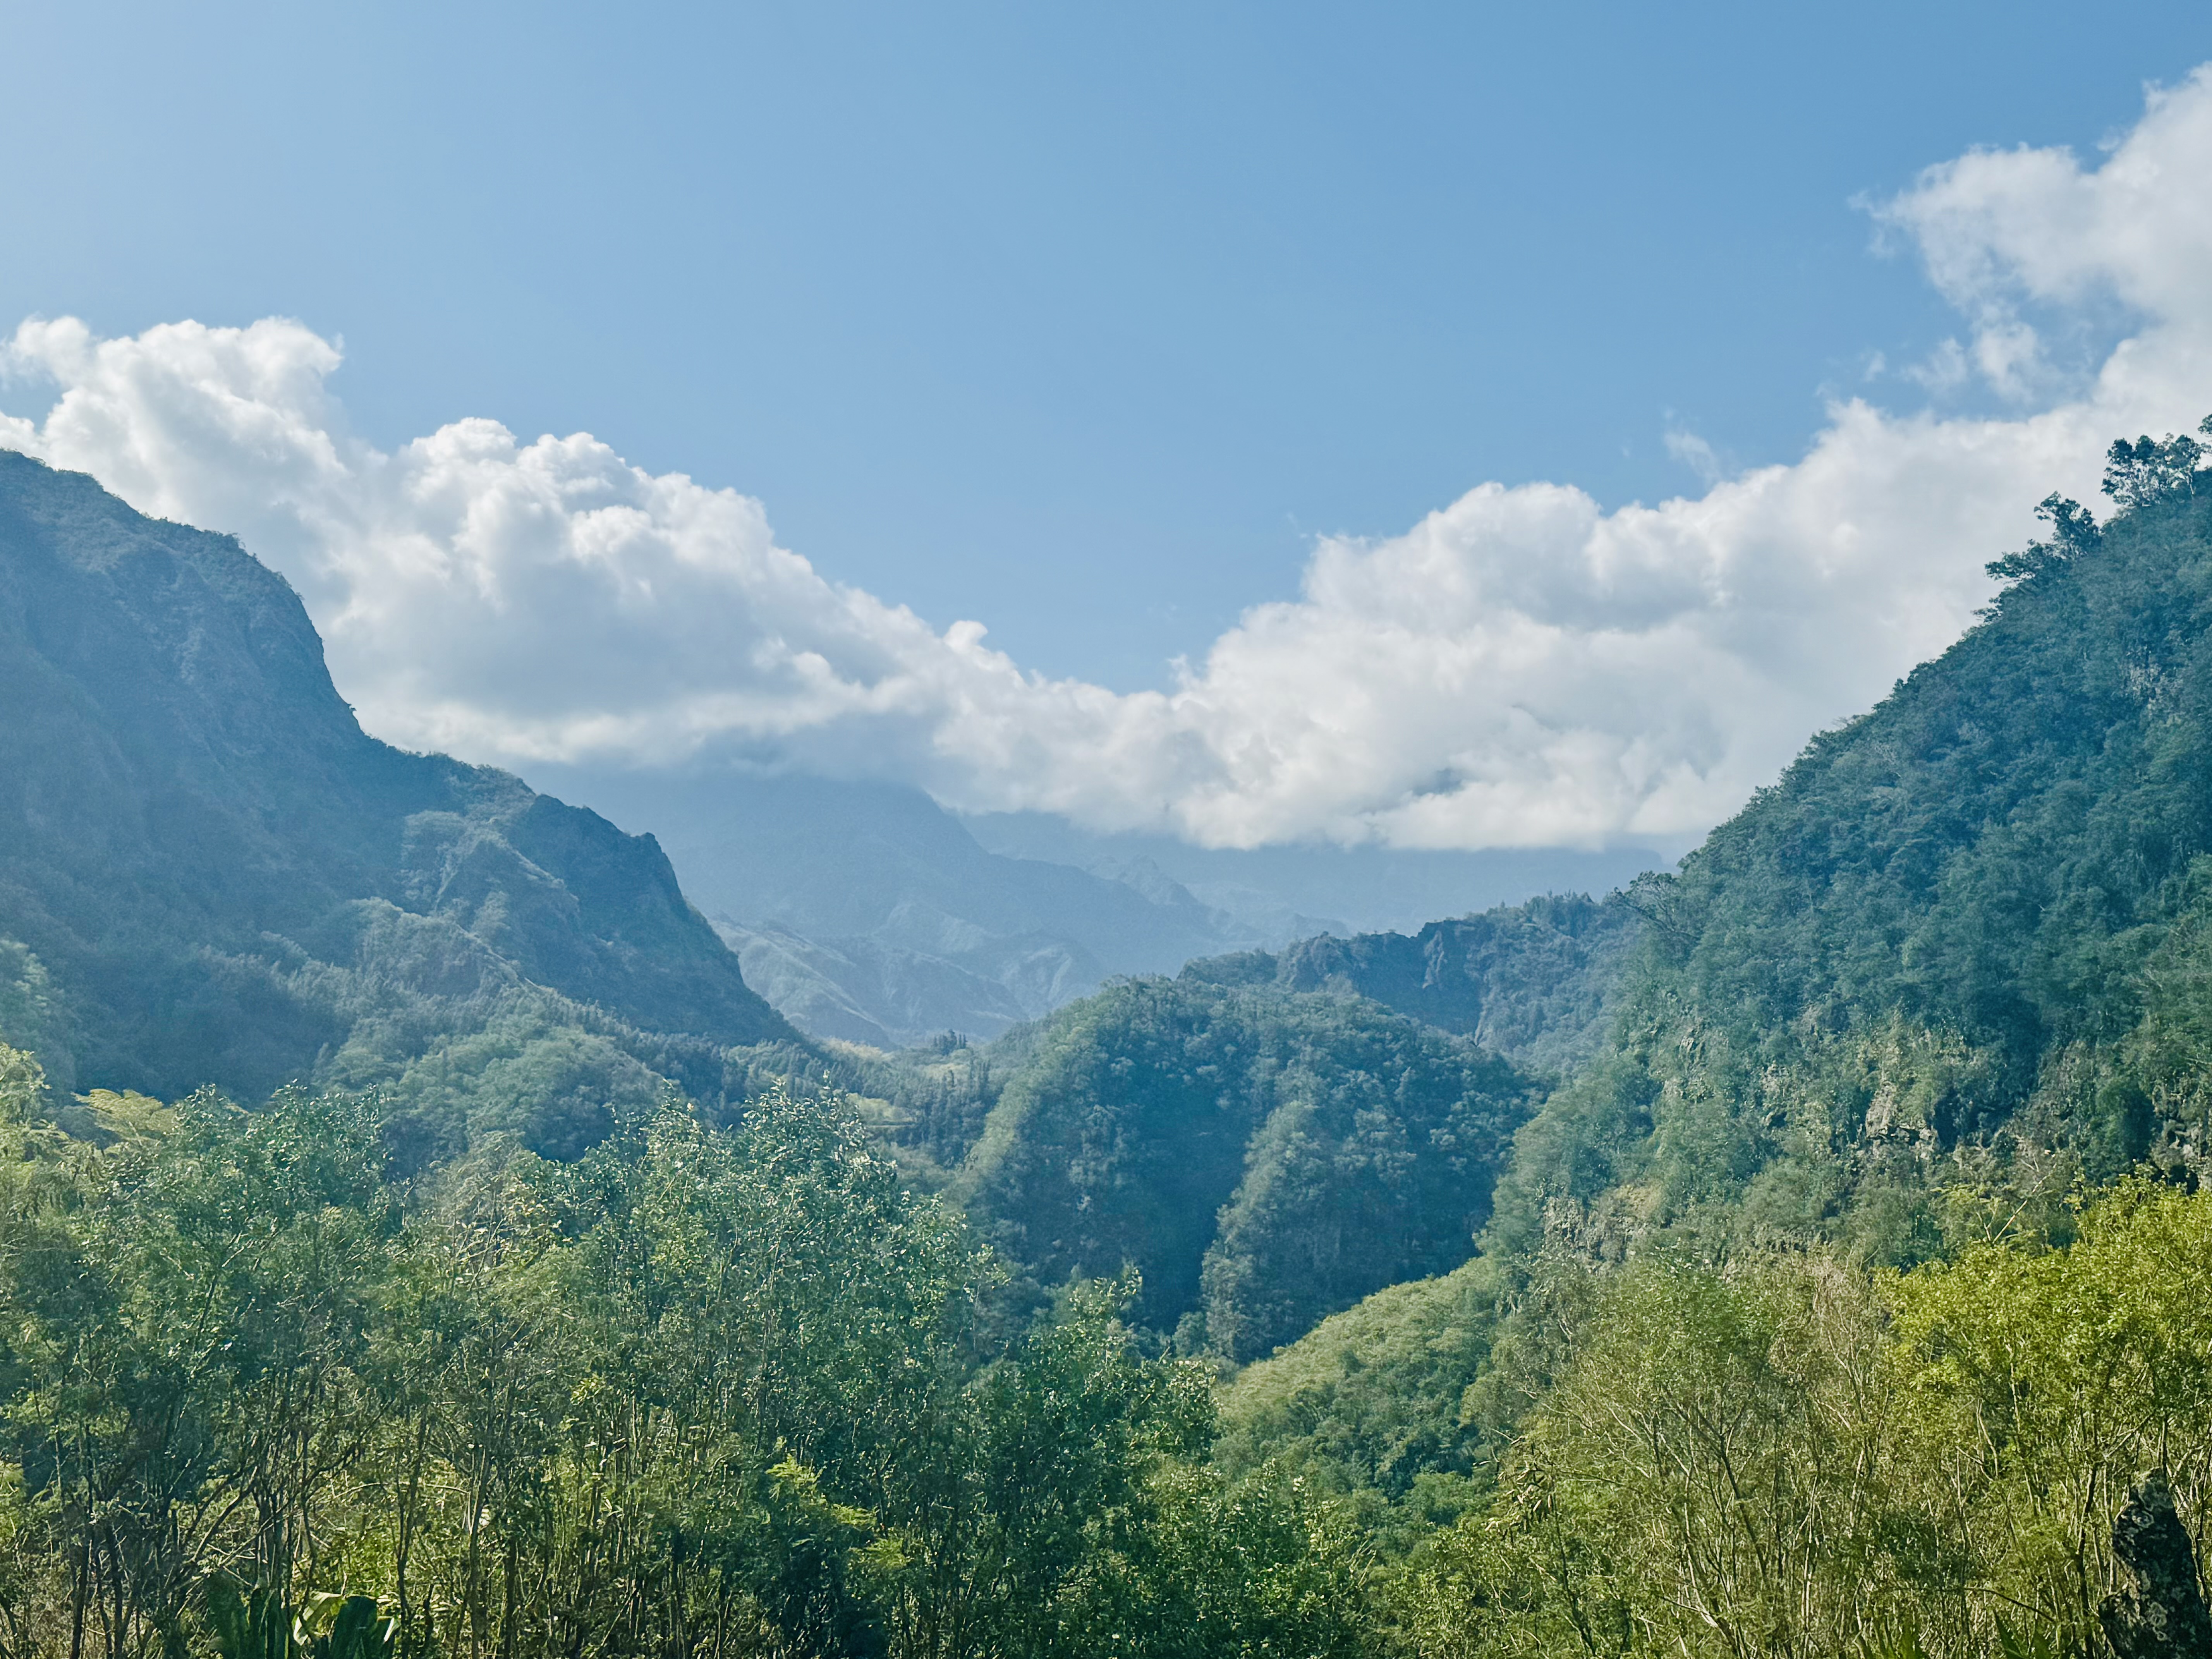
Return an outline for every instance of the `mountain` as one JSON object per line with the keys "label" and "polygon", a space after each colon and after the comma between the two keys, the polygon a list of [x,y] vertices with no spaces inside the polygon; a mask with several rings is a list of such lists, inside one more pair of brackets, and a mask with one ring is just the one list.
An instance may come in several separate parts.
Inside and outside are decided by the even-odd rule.
{"label": "mountain", "polygon": [[685,897],[659,847],[495,771],[397,750],[366,736],[328,678],[319,639],[293,591],[228,538],[143,517],[85,477],[0,451],[0,1016],[13,1039],[36,1042],[57,1080],[174,1097],[207,1083],[252,1101],[294,1079],[381,1087],[434,1113],[476,1109],[553,1138],[585,1132],[612,1100],[650,1099],[663,1075],[719,1095],[726,1051],[797,1040],[790,1026],[745,985],[738,960]]}
{"label": "mountain", "polygon": [[1309,937],[1277,951],[1248,951],[1191,961],[1177,977],[1128,980],[1064,1008],[943,1072],[946,1103],[908,1133],[937,1159],[959,1163],[953,1189],[1004,1255],[1042,1286],[1137,1268],[1145,1289],[1135,1316],[1185,1347],[1238,1364],[1261,1357],[1390,1283],[1458,1267],[1471,1255],[1513,1134],[1553,1078],[1596,1051],[1642,921],[1628,897],[1550,896],[1401,933]]}
{"label": "mountain", "polygon": [[1360,999],[1227,987],[1188,975],[1123,981],[1059,1012],[988,1055],[1005,1073],[953,1188],[987,1237],[1041,1287],[1137,1268],[1143,1291],[1133,1316],[1186,1347],[1239,1362],[1262,1356],[1375,1289],[1462,1262],[1487,1214],[1492,1179],[1534,1097],[1531,1079],[1474,1042]]}
{"label": "mountain", "polygon": [[1627,896],[1617,894],[1601,903],[1580,894],[1546,896],[1470,916],[1426,924],[1411,935],[1392,933],[1304,939],[1275,952],[1254,951],[1190,963],[1182,976],[1214,983],[1364,998],[1442,1029],[1464,1035],[1528,1070],[1556,1075],[1570,1070],[1596,1050],[1643,919]]}
{"label": "mountain", "polygon": [[[656,846],[501,775],[371,744],[334,696],[296,601],[228,542],[136,516],[82,481],[0,460],[0,1036],[47,1054],[63,1085],[216,1076],[239,1094],[297,1075],[259,1110],[91,1089],[57,1103],[31,1056],[0,1047],[0,1328],[15,1547],[1,1601],[10,1630],[179,1653],[295,1622],[356,1644],[396,1607],[405,1646],[540,1645],[594,1630],[625,1654],[738,1641],[810,1653],[1558,1653],[1805,1659],[2199,1650],[2209,1626],[2194,1538],[2212,1486],[2212,479],[2192,439],[2115,446],[2111,524],[2048,501],[2051,537],[1994,564],[2007,586],[1971,635],[1802,757],[1671,874],[1428,924],[1203,956],[1176,976],[1124,977],[978,1048],[953,1033],[891,1057],[799,1045],[752,992]],[[976,853],[904,800],[830,793],[745,828],[797,874],[787,904],[849,950],[772,922],[754,931],[823,984],[916,985],[870,938],[932,880],[953,884],[917,933],[934,963],[1094,901],[1144,939],[1158,921],[1071,873],[1172,913],[1192,891],[1167,870],[957,872]],[[466,1474],[465,1504],[419,1503],[443,1470]],[[341,1603],[316,1538],[347,1542]]]}
{"label": "mountain", "polygon": [[[1845,1240],[1880,1258],[1907,1262],[1942,1248],[1946,1205],[1930,1169],[1978,1186],[2013,1178],[2043,1157],[2100,1180],[2142,1160],[2184,1174],[2203,1158],[2202,987],[2212,923],[2212,490],[2189,480],[2148,489],[2124,466],[2112,484],[2125,509],[2100,532],[2070,503],[2048,503],[2053,537],[1991,566],[2009,582],[1981,624],[1858,720],[1816,738],[1789,771],[1668,877],[1642,885],[1647,954],[1622,987],[1609,1066],[1558,1100],[1515,1177],[1522,1237],[1540,1230],[1540,1206],[1563,1198],[1595,1206],[1605,1226],[1644,1227],[1701,1201],[1736,1202],[1763,1224]],[[1657,1201],[1633,1224],[1617,1216],[1613,1192],[1631,1182]]]}
{"label": "mountain", "polygon": [[749,983],[809,1033],[898,1049],[952,1030],[988,1039],[1096,989],[1114,975],[1173,971],[1191,957],[1285,939],[1327,923],[1289,911],[1260,927],[1206,904],[1142,859],[1100,871],[985,851],[962,822],[917,790],[893,785],[727,771],[653,775],[544,767],[536,775],[634,827],[650,828],[667,850],[685,888],[740,956]]}
{"label": "mountain", "polygon": [[748,981],[805,1031],[895,1050],[954,1030],[985,1040],[1095,990],[1115,975],[1172,973],[1194,958],[1284,947],[1301,939],[1400,927],[1412,933],[1430,919],[1517,903],[1534,893],[1615,887],[1666,861],[1656,849],[1445,853],[1367,848],[1196,848],[1162,836],[1095,835],[1035,813],[956,817],[917,790],[895,785],[708,769],[669,774],[548,766],[532,769],[534,781],[659,839],[689,892],[739,953]]}
{"label": "mountain", "polygon": [[[1685,1274],[1701,1264],[1824,1261],[1928,1274],[1996,1248],[2055,1255],[2079,1235],[2083,1194],[2132,1172],[2139,1194],[2195,1191],[2212,1170],[2212,480],[2186,451],[2144,441],[2118,447],[2108,487],[2122,510],[2100,529],[2072,502],[2046,502],[2051,536],[1990,566],[2007,584],[1978,626],[1861,718],[1815,738],[1786,773],[1668,875],[1636,884],[1638,934],[1612,992],[1605,1040],[1519,1129],[1476,1259],[1444,1277],[1382,1293],[1242,1376],[1224,1409],[1237,1458],[1289,1458],[1334,1486],[1376,1488],[1407,1503],[1422,1478],[1467,1473],[1510,1440],[1565,1371],[1576,1331],[1595,1341],[1602,1274],[1643,1260]],[[1474,1389],[1449,1422],[1438,1404]]]}
{"label": "mountain", "polygon": [[1647,872],[1669,866],[1690,843],[1629,842],[1598,850],[1502,848],[1473,852],[1364,844],[1293,843],[1243,848],[1198,847],[1163,834],[1091,832],[1048,813],[968,813],[960,820],[985,849],[1007,856],[1059,862],[1109,875],[1145,868],[1279,943],[1318,934],[1412,933],[1436,918],[1465,916],[1549,893],[1607,892],[1623,888]]}

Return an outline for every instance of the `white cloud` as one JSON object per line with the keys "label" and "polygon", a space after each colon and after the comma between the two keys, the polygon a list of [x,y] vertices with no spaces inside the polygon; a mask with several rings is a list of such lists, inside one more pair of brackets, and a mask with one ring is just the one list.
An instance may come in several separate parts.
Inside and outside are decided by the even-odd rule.
{"label": "white cloud", "polygon": [[[339,353],[301,325],[270,319],[241,330],[179,324],[103,341],[71,319],[23,324],[4,366],[58,385],[59,400],[38,420],[0,416],[0,442],[94,474],[143,510],[230,531],[294,581],[327,638],[333,674],[370,729],[398,742],[508,764],[548,758],[664,764],[719,753],[915,781],[957,807],[1057,811],[1092,827],[1168,829],[1210,845],[1322,836],[1433,848],[1589,843],[1625,836],[1687,836],[1711,824],[1778,772],[1812,731],[1869,705],[1900,673],[1954,639],[1989,592],[1980,565],[2030,533],[2032,504],[2051,488],[2091,499],[2102,446],[2116,434],[2189,428],[2212,404],[2212,73],[2151,98],[2144,119],[2094,168],[2062,150],[1979,151],[1931,169],[1877,216],[1915,246],[1972,332],[1923,375],[1980,380],[2018,404],[2006,419],[1889,414],[1861,399],[1838,404],[1803,460],[1713,482],[1702,496],[1606,513],[1571,487],[1482,485],[1398,537],[1317,544],[1298,600],[1254,607],[1165,693],[1123,694],[1024,672],[966,621],[939,631],[903,608],[830,580],[775,542],[759,501],[632,466],[588,435],[524,442],[492,421],[463,420],[386,454],[350,435],[325,384]],[[2089,380],[2062,390],[2028,316],[2118,301],[2136,321]]]}
{"label": "white cloud", "polygon": [[1710,441],[1684,428],[1670,425],[1663,434],[1663,445],[1670,458],[1690,469],[1709,489],[1726,476],[1729,469]]}

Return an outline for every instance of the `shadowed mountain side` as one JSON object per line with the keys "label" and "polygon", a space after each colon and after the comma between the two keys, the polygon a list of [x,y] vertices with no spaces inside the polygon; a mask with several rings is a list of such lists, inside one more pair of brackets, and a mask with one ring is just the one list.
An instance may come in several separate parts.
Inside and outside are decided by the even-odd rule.
{"label": "shadowed mountain side", "polygon": [[[350,1042],[369,994],[442,996],[443,962],[483,957],[511,978],[611,1025],[727,1045],[788,1040],[793,1033],[744,983],[738,960],[686,900],[658,846],[492,770],[398,750],[366,736],[328,678],[319,639],[290,587],[228,538],[144,518],[86,478],[0,452],[0,936],[19,941],[42,965],[46,1048],[67,1030],[65,1069],[84,1082],[173,1097],[209,1081],[249,1099],[325,1066]],[[392,931],[364,920],[386,913],[449,926],[459,952],[389,951]]]}

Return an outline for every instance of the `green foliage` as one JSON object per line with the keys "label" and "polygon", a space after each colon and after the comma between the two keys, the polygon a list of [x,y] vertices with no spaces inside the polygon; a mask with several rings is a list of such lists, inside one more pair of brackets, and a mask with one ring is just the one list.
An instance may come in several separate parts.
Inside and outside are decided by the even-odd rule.
{"label": "green foliage", "polygon": [[228,1577],[218,1577],[209,1582],[203,1594],[220,1659],[290,1659],[294,1650],[290,1615],[280,1599],[261,1586],[243,1589]]}
{"label": "green foliage", "polygon": [[[2179,495],[2192,495],[2197,489],[2198,466],[2205,449],[2190,436],[2171,434],[2162,442],[2143,434],[2133,442],[2116,439],[2108,452],[2107,465],[2100,489],[2123,510],[2132,510]],[[2212,417],[2208,417],[2199,430],[2212,434]]]}
{"label": "green foliage", "polygon": [[1620,894],[1599,903],[1580,895],[1554,895],[1424,927],[1412,936],[1388,933],[1305,939],[1278,953],[1250,951],[1191,963],[1181,977],[1220,985],[1364,997],[1429,1024],[1467,1036],[1522,1067],[1540,1073],[1561,1074],[1589,1058],[1605,1034],[1611,1004],[1642,922],[1638,910]]}
{"label": "green foliage", "polygon": [[1462,1419],[1462,1399],[1488,1360],[1503,1303],[1498,1263],[1478,1259],[1442,1277],[1393,1286],[1325,1321],[1301,1341],[1240,1371],[1224,1394],[1217,1462],[1240,1474],[1273,1461],[1324,1489],[1350,1494],[1371,1492],[1425,1511],[1458,1501],[1464,1480],[1478,1468],[1481,1436]]}
{"label": "green foliage", "polygon": [[39,1055],[56,1089],[64,1094],[73,1087],[73,1060],[66,1008],[43,963],[29,950],[13,939],[0,939],[0,1043]]}
{"label": "green foliage", "polygon": [[1202,1467],[1215,1420],[1207,1374],[1194,1364],[1148,1358],[1120,1316],[1135,1282],[1077,1285],[1033,1325],[1000,1338],[982,1317],[997,1272],[952,1209],[915,1195],[847,1105],[772,1090],[724,1128],[671,1096],[568,1164],[496,1146],[395,1183],[362,1103],[291,1091],[253,1115],[203,1093],[167,1109],[139,1097],[86,1097],[64,1131],[42,1116],[43,1079],[27,1055],[0,1051],[0,1655],[356,1659],[579,1651],[610,1656],[1091,1654],[1102,1620],[1121,1620],[1133,1652],[1349,1651],[1363,1618],[1358,1545],[1324,1503],[1278,1482],[1231,1483]]}
{"label": "green foliage", "polygon": [[218,1575],[207,1581],[203,1595],[207,1619],[219,1659],[391,1659],[397,1641],[397,1621],[386,1616],[374,1596],[318,1592],[309,1595],[306,1610],[295,1615],[277,1595],[261,1586],[243,1586],[227,1575]]}
{"label": "green foliage", "polygon": [[[2004,555],[1984,566],[1985,573],[2007,583],[2006,592],[2057,571],[2073,558],[2094,551],[2100,532],[2093,515],[2076,502],[2053,494],[2039,505],[2036,516],[2052,526],[2050,540],[2032,542],[2027,549]],[[2106,486],[2107,494],[2118,494],[2113,475],[2108,472]],[[1981,613],[1986,617],[1996,614],[1996,606]],[[2131,486],[2128,492],[2131,499],[2136,492]],[[2115,444],[2116,453],[2124,446]]]}
{"label": "green foliage", "polygon": [[1628,899],[1647,919],[1640,956],[1621,985],[1608,1048],[1523,1128],[1488,1241],[1508,1254],[1537,1248],[1551,1205],[1596,1206],[1577,1224],[1610,1234],[1613,1249],[1718,1206],[1753,1231],[1832,1243],[1900,1266],[1942,1252],[1957,1242],[1949,1188],[1972,1189],[1983,1206],[2046,1208],[2075,1174],[2105,1180],[2145,1159],[2180,1170],[2201,1139],[2196,984],[2212,833],[2212,495],[2197,488],[2196,441],[2179,438],[2115,447],[2107,490],[2122,511],[2100,530],[2074,502],[2046,501],[2051,538],[1991,568],[2010,583],[1985,622],[1864,717],[1816,738],[1790,770],[1667,877],[1645,878]]}
{"label": "green foliage", "polygon": [[1503,1461],[1495,1498],[1416,1553],[1397,1573],[1398,1616],[1417,1653],[1446,1655],[1586,1650],[1748,1656],[2094,1651],[2097,1607],[2119,1578],[2111,1545],[2113,1522],[2138,1472],[2159,1470],[2196,1528],[2212,1485],[2212,1395],[2203,1359],[2212,1340],[2212,1197],[2132,1183],[2086,1209],[2076,1243],[2058,1249],[2027,1237],[1986,1243],[1902,1276],[1873,1276],[1826,1257],[1753,1250],[1711,1260],[1662,1253],[1550,1293],[1548,1372]]}
{"label": "green foliage", "polygon": [[1375,1576],[1356,1528],[1344,1507],[1316,1496],[1301,1479],[1271,1466],[1233,1482],[1186,1466],[1169,1466],[1146,1493],[1146,1527],[1088,1557],[1059,1623],[1058,1641],[1030,1650],[1166,1659],[1212,1654],[1302,1656],[1302,1659],[1344,1659],[1375,1652],[1377,1632]]}
{"label": "green foliage", "polygon": [[[1354,1498],[1399,1560],[1401,1633],[1423,1652],[1670,1650],[1777,1654],[2095,1650],[2095,1607],[2117,1584],[2109,1538],[2120,1498],[2142,1468],[2172,1468],[2187,1524],[2201,1530],[2205,1425],[2185,1365],[2206,1260],[2189,1243],[2212,1124],[2212,505],[2195,439],[2116,446],[2106,491],[2120,511],[2102,528],[2074,502],[2046,501],[2050,537],[1991,567],[2008,584],[1981,626],[1864,718],[1817,738],[1788,774],[1668,877],[1644,878],[1626,898],[1644,923],[1601,1049],[1518,1129],[1475,1263],[1445,1279],[1387,1292],[1242,1376],[1226,1397],[1222,1455],[1237,1468],[1286,1457]],[[2118,1181],[2120,1194],[2081,1210],[2082,1194]]]}
{"label": "green foliage", "polygon": [[1529,1084],[1510,1066],[1468,1042],[1360,1000],[1233,989],[1195,980],[1126,981],[1053,1017],[1036,1039],[1033,1059],[1007,1081],[957,1188],[1006,1255],[1049,1285],[1075,1275],[1111,1278],[1130,1265],[1141,1274],[1143,1322],[1234,1361],[1258,1358],[1391,1281],[1450,1269],[1468,1255],[1509,1135],[1528,1110]]}

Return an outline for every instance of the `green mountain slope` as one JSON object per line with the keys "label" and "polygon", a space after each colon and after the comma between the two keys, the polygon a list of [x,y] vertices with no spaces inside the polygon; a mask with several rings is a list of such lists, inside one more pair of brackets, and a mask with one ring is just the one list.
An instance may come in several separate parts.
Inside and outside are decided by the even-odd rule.
{"label": "green mountain slope", "polygon": [[1944,1184],[2053,1181],[2060,1166],[2106,1178],[2144,1157],[2178,1170],[2201,1158],[2203,1103],[2192,1082],[2212,850],[2212,495],[2187,483],[2140,493],[2123,476],[2115,487],[2132,506],[2099,534],[2060,503],[2053,538],[1999,565],[2014,580],[1984,623],[1860,720],[1816,739],[1788,773],[1684,862],[1680,876],[1643,884],[1649,945],[1624,989],[1612,1064],[1531,1125],[1514,1181],[1516,1242],[1533,1239],[1545,1200],[1603,1200],[1629,1230],[1663,1223],[1699,1201],[1742,1202],[1752,1221],[1908,1261],[1939,1246]]}
{"label": "green mountain slope", "polygon": [[1237,1457],[1291,1456],[1340,1486],[1407,1497],[1420,1474],[1468,1470],[1487,1422],[1500,1435],[1550,1386],[1547,1353],[1610,1267],[1626,1261],[1723,1262],[1765,1250],[1830,1252],[1864,1266],[1941,1262],[1987,1236],[2066,1241],[2071,1193],[2132,1170],[2192,1188],[2204,1178],[2212,1139],[2212,476],[2158,462],[2187,448],[2133,446],[2109,484],[2122,509],[2100,532],[2070,503],[2048,503],[2051,537],[1992,566],[2009,584],[1979,626],[1861,718],[1815,738],[1790,769],[1667,877],[1639,880],[1632,900],[1645,921],[1615,991],[1607,1040],[1518,1132],[1476,1262],[1449,1278],[1389,1290],[1240,1377],[1224,1413]]}
{"label": "green mountain slope", "polygon": [[[659,848],[495,771],[398,750],[366,736],[329,681],[318,638],[290,588],[228,538],[143,518],[85,478],[0,453],[0,933],[37,959],[40,1029],[9,1033],[40,1044],[63,1079],[173,1097],[208,1082],[251,1099],[295,1078],[394,1085],[402,1097],[454,1104],[505,1066],[516,1111],[599,1111],[673,1069],[715,1093],[725,1049],[793,1036],[744,982],[737,960],[686,901]],[[10,975],[29,1022],[29,965]]]}
{"label": "green mountain slope", "polygon": [[1275,952],[1249,951],[1191,963],[1184,976],[1225,985],[1273,986],[1286,991],[1364,997],[1429,1024],[1465,1035],[1525,1068],[1561,1073],[1595,1051],[1642,921],[1640,913],[1620,894],[1600,902],[1581,895],[1559,895],[1426,925],[1411,935],[1391,933],[1305,939]]}
{"label": "green mountain slope", "polygon": [[1185,979],[1128,981],[1061,1012],[1024,1038],[1028,1057],[1010,1073],[961,1172],[957,1188],[991,1238],[1043,1285],[1137,1267],[1144,1279],[1140,1317],[1158,1329],[1237,1361],[1261,1356],[1388,1283],[1443,1270],[1464,1260],[1486,1214],[1495,1170],[1532,1097],[1528,1079],[1474,1043],[1362,1000],[1237,989]]}

